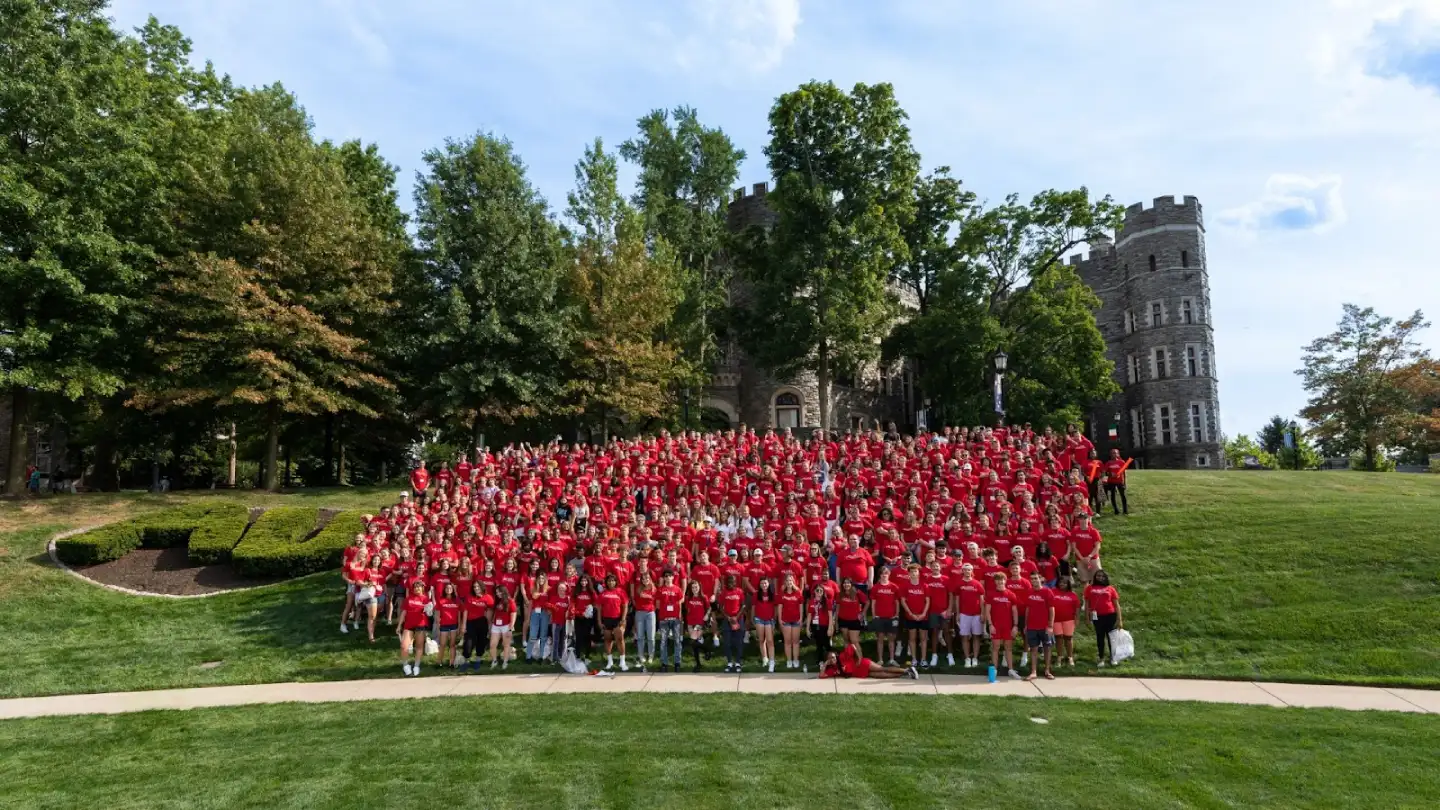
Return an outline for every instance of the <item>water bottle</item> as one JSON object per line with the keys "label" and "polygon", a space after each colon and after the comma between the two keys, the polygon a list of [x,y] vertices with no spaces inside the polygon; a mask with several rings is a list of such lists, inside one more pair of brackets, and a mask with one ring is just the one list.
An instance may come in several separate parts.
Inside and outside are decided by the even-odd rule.
{"label": "water bottle", "polygon": [[997,672],[996,667],[992,665],[988,667],[988,681],[991,683],[995,683],[997,680]]}

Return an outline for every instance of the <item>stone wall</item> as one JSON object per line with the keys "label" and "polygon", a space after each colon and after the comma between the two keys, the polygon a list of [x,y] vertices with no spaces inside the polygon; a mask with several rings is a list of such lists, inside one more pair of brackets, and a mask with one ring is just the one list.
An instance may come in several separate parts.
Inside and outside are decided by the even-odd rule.
{"label": "stone wall", "polygon": [[[1087,256],[1072,256],[1069,262],[1103,301],[1096,322],[1107,342],[1107,356],[1115,365],[1115,379],[1123,392],[1091,410],[1091,438],[1102,451],[1114,445],[1139,459],[1142,466],[1163,468],[1222,467],[1216,365],[1201,204],[1195,197],[1185,197],[1181,203],[1164,196],[1147,208],[1141,203],[1129,207],[1115,241],[1098,240]],[[1169,405],[1171,443],[1162,443],[1159,405]],[[1202,425],[1198,438],[1192,429],[1191,407],[1196,403],[1202,408]],[[1164,349],[1167,369],[1162,375],[1155,353]],[[1119,435],[1113,443],[1108,436],[1110,426],[1118,421]],[[1191,374],[1188,351],[1195,349],[1195,374]],[[1138,375],[1132,380],[1131,359],[1138,361]],[[1141,441],[1135,441],[1137,423]]]}

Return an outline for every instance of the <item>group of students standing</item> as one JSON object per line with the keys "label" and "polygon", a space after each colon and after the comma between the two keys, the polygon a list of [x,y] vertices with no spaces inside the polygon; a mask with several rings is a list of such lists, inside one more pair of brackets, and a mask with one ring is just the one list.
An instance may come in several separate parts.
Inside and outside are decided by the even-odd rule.
{"label": "group of students standing", "polygon": [[[937,666],[979,668],[986,645],[990,664],[1014,677],[1052,677],[1055,664],[1074,666],[1076,622],[1086,617],[1096,633],[1098,665],[1104,666],[1108,633],[1124,624],[1119,594],[1100,565],[1101,535],[1091,522],[1101,474],[1107,487],[1123,488],[1127,464],[1115,454],[1103,463],[1079,431],[1035,433],[1027,427],[907,435],[853,433],[835,441],[820,433],[803,443],[787,433],[684,433],[590,447],[516,446],[443,465],[433,476],[423,463],[412,473],[413,492],[372,518],[345,557],[346,600],[340,630],[358,630],[363,619],[372,642],[380,613],[398,625],[404,674],[417,676],[428,649],[443,669],[507,668],[515,657],[583,666],[603,654],[605,669],[630,670],[630,653],[641,670],[676,671],[688,660],[695,671],[719,653],[728,672],[742,671],[751,641],[763,670],[817,668],[822,675],[895,678]],[[861,655],[867,635],[876,657]]]}

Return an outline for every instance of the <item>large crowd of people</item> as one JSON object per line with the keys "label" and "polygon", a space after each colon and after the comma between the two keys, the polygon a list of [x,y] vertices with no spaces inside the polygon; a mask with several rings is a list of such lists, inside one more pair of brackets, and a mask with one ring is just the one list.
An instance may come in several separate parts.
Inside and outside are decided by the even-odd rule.
{"label": "large crowd of people", "polygon": [[1023,426],[899,434],[894,430],[828,435],[820,430],[803,442],[788,431],[686,432],[588,445],[514,445],[412,470],[410,490],[367,522],[343,557],[346,595],[339,632],[365,632],[374,644],[377,621],[397,627],[404,674],[418,675],[426,658],[452,669],[506,668],[515,659],[616,668],[673,671],[723,654],[726,672],[740,672],[751,655],[765,671],[815,669],[823,677],[915,677],[921,669],[992,667],[1015,678],[1054,677],[1054,666],[1075,666],[1074,632],[1087,619],[1096,637],[1098,666],[1105,666],[1109,631],[1123,627],[1122,601],[1101,564],[1102,538],[1092,519],[1108,494],[1111,510],[1120,513],[1129,463],[1113,450],[1105,461],[1074,425],[1062,433]]}

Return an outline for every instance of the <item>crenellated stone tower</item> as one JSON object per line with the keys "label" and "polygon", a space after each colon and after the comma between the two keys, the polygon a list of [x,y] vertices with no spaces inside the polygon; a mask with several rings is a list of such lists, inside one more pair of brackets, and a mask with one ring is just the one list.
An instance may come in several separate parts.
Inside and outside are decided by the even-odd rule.
{"label": "crenellated stone tower", "polygon": [[[1172,197],[1156,198],[1150,208],[1138,203],[1127,208],[1114,242],[1102,239],[1091,245],[1088,256],[1072,256],[1069,262],[1103,302],[1096,316],[1122,392],[1092,409],[1089,428],[1092,440],[1103,453],[1116,446],[1146,468],[1223,468],[1212,322],[1202,209],[1197,197],[1187,196],[1179,203]],[[1118,434],[1112,441],[1108,433],[1113,426]]]}

